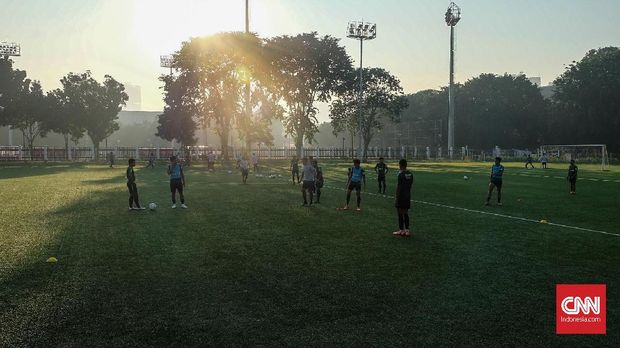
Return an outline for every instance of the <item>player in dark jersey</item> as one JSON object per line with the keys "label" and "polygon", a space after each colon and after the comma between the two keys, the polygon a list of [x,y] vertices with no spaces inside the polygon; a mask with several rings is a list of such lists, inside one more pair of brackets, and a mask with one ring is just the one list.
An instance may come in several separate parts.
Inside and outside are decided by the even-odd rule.
{"label": "player in dark jersey", "polygon": [[491,171],[488,193],[485,205],[490,206],[490,201],[494,188],[497,188],[497,203],[500,207],[502,205],[501,200],[501,194],[503,178],[504,168],[501,164],[501,158],[496,156],[495,160],[495,164],[492,166]]}
{"label": "player in dark jersey", "polygon": [[176,156],[170,156],[170,163],[168,167],[167,172],[170,177],[170,186],[172,202],[173,203],[172,208],[175,209],[176,207],[176,193],[178,190],[179,194],[182,208],[186,209],[187,207],[185,204],[184,195],[185,179],[182,167],[178,161]]}
{"label": "player in dark jersey", "polygon": [[528,169],[528,164],[532,169],[536,168],[533,166],[533,160],[531,154],[528,154],[526,161],[525,168],[526,169]]}
{"label": "player in dark jersey", "polygon": [[399,161],[400,171],[398,175],[397,184],[395,195],[395,206],[397,210],[398,216],[399,230],[394,232],[392,235],[408,237],[410,236],[409,223],[410,221],[408,211],[410,209],[411,201],[411,189],[413,181],[413,173],[407,169],[407,162],[404,158]]}
{"label": "player in dark jersey", "polygon": [[374,170],[378,177],[379,193],[381,193],[385,194],[386,186],[386,175],[388,171],[388,167],[387,166],[384,162],[384,158],[380,156],[379,161],[376,165]]}
{"label": "player in dark jersey", "polygon": [[575,166],[575,161],[573,158],[570,162],[570,165],[568,171],[567,180],[569,181],[570,185],[570,194],[575,195],[576,193],[576,184],[578,173],[578,169],[576,165]]}
{"label": "player in dark jersey", "polygon": [[296,183],[300,183],[299,168],[299,162],[297,158],[298,157],[293,157],[290,164],[290,168],[292,176],[293,185]]}
{"label": "player in dark jersey", "polygon": [[[140,206],[138,192],[136,182],[135,184],[136,179],[134,171],[135,163],[136,165],[135,159],[131,158],[128,161],[128,167],[126,171],[127,182],[127,186],[129,191],[129,210],[145,210],[145,208]],[[135,202],[135,209],[133,206]]]}
{"label": "player in dark jersey", "polygon": [[354,159],[353,162],[354,166],[351,168],[349,168],[347,185],[347,189],[346,204],[341,210],[349,210],[349,205],[351,193],[354,189],[356,191],[357,201],[357,211],[361,211],[361,198],[362,180],[365,188],[366,182],[365,172],[364,169],[360,167],[360,159]]}
{"label": "player in dark jersey", "polygon": [[320,199],[322,191],[323,190],[321,190],[324,184],[324,180],[323,175],[322,168],[318,166],[318,162],[317,160],[313,160],[312,164],[316,171],[316,186],[315,190],[317,197],[316,203],[320,205]]}

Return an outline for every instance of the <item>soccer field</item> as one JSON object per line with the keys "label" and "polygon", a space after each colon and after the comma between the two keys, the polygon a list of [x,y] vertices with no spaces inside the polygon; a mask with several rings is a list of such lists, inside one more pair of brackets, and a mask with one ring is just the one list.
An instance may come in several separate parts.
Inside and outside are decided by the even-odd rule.
{"label": "soccer field", "polygon": [[[367,186],[362,195],[362,212],[335,210],[344,204],[347,163],[321,163],[326,179],[320,206],[303,207],[299,186],[292,186],[285,162],[274,162],[262,171],[283,175],[275,178],[251,176],[244,186],[237,171],[209,173],[200,164],[187,169],[186,202],[190,209],[171,209],[165,166],[148,169],[135,167],[141,203],[158,202],[157,211],[128,211],[123,165],[113,169],[100,165],[3,165],[0,172],[0,346],[113,346],[230,345],[459,346],[620,346],[620,229],[619,225],[620,167],[603,173],[594,166],[581,165],[576,196],[569,196],[565,164],[551,164],[549,169],[524,170],[522,163],[506,163],[502,206],[484,207],[490,163],[445,164],[439,163],[413,163],[412,238],[395,237],[390,233],[398,228],[392,195],[395,185],[395,163],[389,163],[387,196],[377,195],[376,177],[367,163]],[[555,284],[601,283],[607,285],[607,335],[555,336]],[[57,257],[58,263],[46,263],[49,256]]]}

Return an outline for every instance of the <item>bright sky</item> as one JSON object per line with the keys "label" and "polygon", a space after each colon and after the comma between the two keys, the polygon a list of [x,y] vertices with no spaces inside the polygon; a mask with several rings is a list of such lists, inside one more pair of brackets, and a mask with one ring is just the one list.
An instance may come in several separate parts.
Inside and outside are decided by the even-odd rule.
{"label": "bright sky", "polygon": [[[167,71],[159,67],[159,55],[178,50],[181,42],[192,36],[209,34],[221,31],[243,30],[245,0],[0,0],[0,41],[19,42],[22,47],[22,57],[15,58],[17,67],[28,71],[29,77],[41,80],[45,90],[60,86],[58,80],[69,72],[82,72],[89,68],[98,80],[108,73],[121,82],[142,86],[142,110],[161,110],[163,106],[158,75]],[[583,57],[587,50],[611,45],[620,46],[620,27],[617,16],[620,11],[620,0],[457,0],[463,17],[457,28],[456,80],[464,81],[483,72],[504,73],[524,73],[529,76],[541,76],[544,84],[548,84],[563,71],[564,65]],[[399,77],[406,93],[447,85],[449,60],[449,28],[445,25],[443,16],[450,1],[434,0],[250,0],[251,30],[264,37],[313,31],[341,38],[351,56],[359,65],[359,42],[345,37],[347,21],[361,19],[377,23],[378,38],[364,44],[364,65],[382,67]],[[322,113],[319,119],[326,120],[328,116]]]}

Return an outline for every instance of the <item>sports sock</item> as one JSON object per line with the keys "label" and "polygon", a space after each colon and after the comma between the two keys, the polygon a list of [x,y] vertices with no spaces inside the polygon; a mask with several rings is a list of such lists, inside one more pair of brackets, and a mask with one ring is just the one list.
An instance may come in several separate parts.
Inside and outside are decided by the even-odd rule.
{"label": "sports sock", "polygon": [[350,191],[348,194],[347,192],[346,203],[348,205],[349,205],[350,199],[350,195],[351,197]]}
{"label": "sports sock", "polygon": [[358,193],[357,196],[357,206],[359,209],[361,202],[361,194]]}
{"label": "sports sock", "polygon": [[408,230],[409,230],[409,215],[410,214],[406,213],[404,215],[404,221],[405,229]]}
{"label": "sports sock", "polygon": [[399,214],[401,213],[397,211],[398,215],[399,229],[400,230],[404,230],[404,218],[402,214]]}

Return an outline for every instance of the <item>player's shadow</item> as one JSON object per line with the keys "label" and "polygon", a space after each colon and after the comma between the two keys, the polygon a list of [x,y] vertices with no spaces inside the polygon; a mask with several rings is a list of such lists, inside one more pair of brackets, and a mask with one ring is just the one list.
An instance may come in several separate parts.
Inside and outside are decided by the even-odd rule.
{"label": "player's shadow", "polygon": [[0,163],[0,179],[24,178],[40,176],[52,175],[65,172],[70,172],[72,170],[82,170],[88,167],[88,171],[94,172],[115,170],[105,166],[83,163],[53,164],[36,163],[36,164],[29,163],[23,164],[25,163],[6,164]]}

